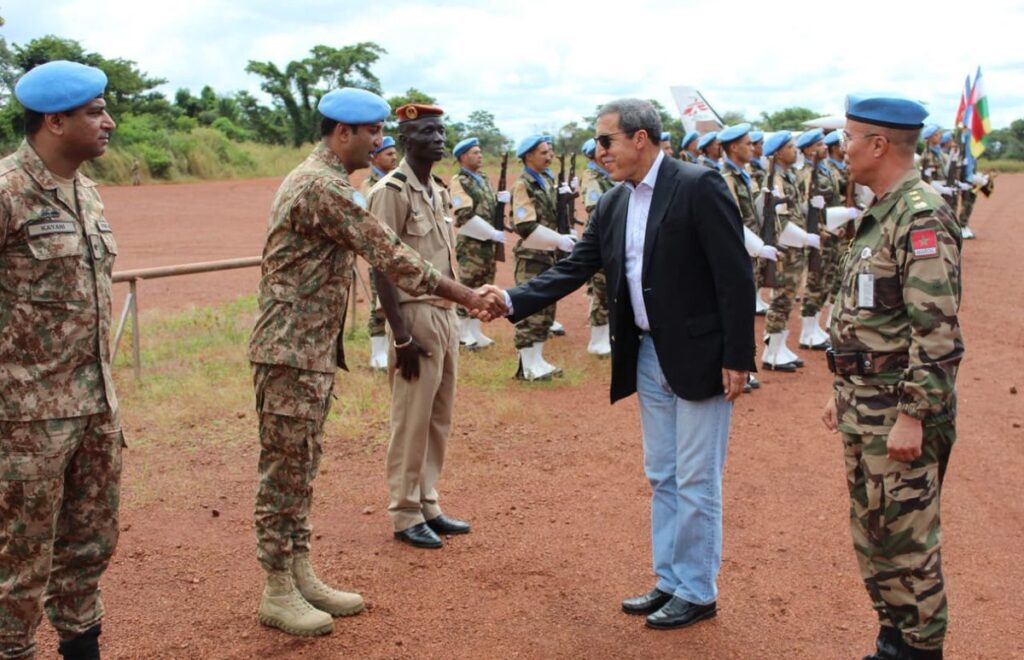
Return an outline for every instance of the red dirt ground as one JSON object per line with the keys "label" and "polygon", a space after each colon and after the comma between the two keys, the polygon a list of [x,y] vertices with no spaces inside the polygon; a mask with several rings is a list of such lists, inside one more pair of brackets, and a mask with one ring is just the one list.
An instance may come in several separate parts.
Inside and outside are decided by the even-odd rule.
{"label": "red dirt ground", "polygon": [[[472,535],[450,539],[442,551],[422,551],[395,543],[384,508],[383,452],[329,437],[316,493],[314,556],[325,579],[363,592],[370,606],[364,614],[337,621],[333,635],[313,640],[296,639],[258,625],[254,616],[261,588],[251,521],[257,448],[252,411],[240,411],[254,441],[241,452],[215,448],[141,461],[128,450],[124,478],[127,489],[149,470],[181,471],[198,484],[188,497],[125,510],[119,551],[104,581],[104,649],[108,657],[154,658],[349,657],[392,658],[860,658],[870,647],[877,627],[859,579],[847,529],[848,510],[840,441],[823,429],[818,417],[831,385],[821,354],[803,352],[809,366],[799,375],[763,374],[764,389],[742,398],[736,406],[725,480],[725,540],[718,617],[691,629],[656,633],[618,610],[621,598],[647,590],[653,583],[649,555],[649,490],[643,475],[636,398],[609,407],[607,372],[597,381],[554,389],[562,410],[530,414],[508,427],[489,420],[486,392],[462,389],[442,487],[447,511],[474,523]],[[1024,658],[1024,610],[1018,600],[1024,580],[1024,503],[1022,486],[1024,428],[1024,385],[1024,279],[1010,274],[1024,250],[1019,211],[1024,207],[1024,176],[1003,175],[993,198],[980,200],[972,223],[980,238],[965,245],[962,320],[968,353],[959,377],[960,433],[944,491],[944,552],[951,620],[946,650],[952,658]],[[278,179],[168,186],[106,187],[101,191],[120,244],[118,270],[260,254],[268,210]],[[176,309],[225,301],[256,290],[257,270],[246,270],[141,283],[141,309]],[[586,349],[585,297],[579,292],[558,309],[570,335],[553,342],[553,356]],[[45,624],[39,638],[44,648],[53,649],[52,633]],[[493,331],[511,353],[507,324]],[[510,394],[528,406],[530,389]],[[498,284],[512,283],[508,263]]]}

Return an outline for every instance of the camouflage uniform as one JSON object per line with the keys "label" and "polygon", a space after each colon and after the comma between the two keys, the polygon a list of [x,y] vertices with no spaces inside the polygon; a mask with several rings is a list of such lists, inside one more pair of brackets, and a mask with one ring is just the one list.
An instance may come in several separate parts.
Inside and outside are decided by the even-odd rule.
{"label": "camouflage uniform", "polygon": [[752,183],[752,188],[756,197],[759,191],[764,187],[767,177],[767,170],[760,158],[756,158],[747,165],[747,170],[750,175]]}
{"label": "camouflage uniform", "polygon": [[269,220],[258,298],[260,312],[249,343],[248,356],[253,368],[261,447],[255,514],[258,559],[267,572],[288,570],[292,555],[309,552],[311,489],[322,450],[323,426],[329,409],[336,367],[346,368],[342,343],[344,320],[356,253],[407,291],[424,294],[434,291],[441,276],[360,205],[361,197],[351,186],[342,163],[323,142],[285,178],[275,197]]}
{"label": "camouflage uniform", "polygon": [[[383,310],[380,306],[376,283],[371,271],[368,284],[371,294],[371,298],[369,302],[369,315],[367,323],[368,334],[372,337],[385,335],[386,318]],[[371,172],[361,186],[360,191],[364,198],[368,199],[370,189],[387,174],[375,166],[371,166]]]}
{"label": "camouflage uniform", "polygon": [[0,343],[0,657],[31,657],[35,651],[34,634],[41,620],[44,600],[46,613],[62,640],[72,639],[99,624],[104,612],[98,585],[117,544],[120,475],[124,442],[110,366],[111,269],[118,250],[94,183],[78,172],[73,181],[61,185],[26,141],[16,152],[0,161]]}
{"label": "camouflage uniform", "polygon": [[[558,252],[523,248],[522,243],[539,224],[558,232],[556,219],[557,185],[550,172],[533,173],[525,169],[511,188],[514,228],[521,238],[513,250],[516,258],[515,271],[515,283],[521,284],[535,277],[555,264]],[[556,305],[552,304],[516,324],[514,342],[516,349],[528,348],[535,343],[546,342],[556,314]]]}
{"label": "camouflage uniform", "polygon": [[711,169],[721,171],[721,165],[716,161],[710,158],[703,154],[697,157],[697,163]]}
{"label": "camouflage uniform", "polygon": [[970,190],[962,191],[961,196],[960,211],[958,220],[959,224],[962,228],[968,228],[970,217],[973,211],[974,206],[977,199],[977,191],[976,187]]}
{"label": "camouflage uniform", "polygon": [[[780,275],[780,287],[774,290],[772,301],[766,315],[765,332],[771,334],[784,332],[792,309],[805,264],[804,249],[778,246],[779,260],[782,264]],[[787,199],[786,208],[777,214],[780,232],[787,222],[792,222],[801,229],[805,229],[806,223],[802,208],[803,198],[794,175],[790,169],[777,165],[775,184],[780,188]]]}
{"label": "camouflage uniform", "polygon": [[[801,316],[809,317],[819,313],[827,300],[837,273],[839,244],[835,236],[825,230],[825,209],[821,209],[819,215],[819,235],[821,239],[821,271],[815,272],[808,269],[802,304]],[[809,161],[797,176],[799,189],[808,191],[807,200],[814,195],[821,195],[826,203],[826,208],[841,205],[841,199],[839,191],[838,180],[834,178],[825,161],[821,161],[815,181],[817,185],[812,188],[812,180],[811,173],[812,165]],[[807,248],[808,255],[814,248]]]}
{"label": "camouflage uniform", "polygon": [[[603,194],[614,187],[615,183],[607,173],[592,161],[582,173],[580,185],[588,218],[596,206],[598,201]],[[607,278],[602,268],[590,280],[587,293],[591,297],[589,315],[590,326],[600,326],[609,324],[607,296]]]}
{"label": "camouflage uniform", "polygon": [[[739,168],[731,160],[726,159],[722,174],[731,193],[739,208],[741,219],[745,226],[756,234],[761,235],[761,222],[758,217],[754,202],[757,192],[754,188],[755,184],[750,174],[744,169]],[[761,287],[761,270],[758,266],[756,257],[752,262],[757,288]]]}
{"label": "camouflage uniform", "polygon": [[[493,220],[496,203],[496,193],[483,173],[472,173],[463,168],[451,180],[450,194],[456,227],[461,227],[474,216],[479,216],[490,224]],[[496,277],[495,242],[474,239],[459,234],[456,239],[456,252],[461,283],[475,289],[486,284],[493,284]],[[467,319],[468,315],[463,307],[458,307],[457,312],[460,317]]]}
{"label": "camouflage uniform", "polygon": [[945,165],[941,149],[937,148],[933,149],[930,147],[926,146],[919,163],[922,180],[926,182],[938,181],[943,183],[945,175]]}
{"label": "camouflage uniform", "polygon": [[[849,244],[850,224],[846,224],[833,238],[835,245],[832,262],[833,274],[830,279],[830,283],[828,301],[834,304],[837,299],[842,281],[841,272],[842,261]],[[837,205],[844,206],[847,194],[847,186],[850,185],[848,174],[843,163],[830,158],[825,161],[832,177],[835,182],[838,195]]]}
{"label": "camouflage uniform", "polygon": [[698,163],[698,159],[692,155],[689,151],[684,149],[680,151],[680,159],[690,163],[696,164]]}
{"label": "camouflage uniform", "polygon": [[[854,369],[839,370],[834,382],[839,428],[842,434],[851,504],[851,529],[862,576],[882,625],[900,629],[907,644],[922,649],[941,649],[948,618],[940,557],[939,499],[943,478],[955,436],[955,379],[964,348],[957,317],[961,292],[960,273],[960,231],[953,213],[912,168],[858,220],[852,245],[844,260],[843,283],[831,329],[831,341],[839,358],[857,351],[871,358],[863,376]],[[899,411],[923,422],[922,456],[908,464],[887,457],[887,437]],[[874,277],[872,301],[859,299],[866,273]]]}

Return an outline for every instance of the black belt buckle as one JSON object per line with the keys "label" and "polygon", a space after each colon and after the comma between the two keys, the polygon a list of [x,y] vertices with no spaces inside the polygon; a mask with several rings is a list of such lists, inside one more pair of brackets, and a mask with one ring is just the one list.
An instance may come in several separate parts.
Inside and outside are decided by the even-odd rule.
{"label": "black belt buckle", "polygon": [[838,373],[836,364],[835,353],[833,349],[830,348],[826,350],[826,359],[828,368],[831,373],[836,374]]}

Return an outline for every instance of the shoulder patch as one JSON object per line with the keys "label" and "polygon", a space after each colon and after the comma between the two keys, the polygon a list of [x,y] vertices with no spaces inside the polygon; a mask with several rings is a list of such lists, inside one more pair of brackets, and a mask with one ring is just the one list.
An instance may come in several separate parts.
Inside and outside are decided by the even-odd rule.
{"label": "shoulder patch", "polygon": [[399,185],[391,181],[387,181],[384,185],[388,188],[392,189],[398,192],[400,192],[404,189]]}
{"label": "shoulder patch", "polygon": [[390,173],[392,177],[404,183],[407,181],[407,176],[400,171],[395,170]]}
{"label": "shoulder patch", "polygon": [[519,218],[524,218],[527,216],[528,212],[526,208],[524,207],[518,207],[515,212],[516,216]]}
{"label": "shoulder patch", "polygon": [[936,230],[932,229],[913,230],[910,235],[911,245],[913,252],[914,258],[933,258],[938,256],[937,237]]}
{"label": "shoulder patch", "polygon": [[368,207],[367,201],[364,195],[359,191],[355,191],[353,194],[353,202],[355,203],[364,209],[367,209]]}
{"label": "shoulder patch", "polygon": [[462,200],[461,196],[459,194],[455,194],[454,196],[453,194],[451,201],[452,201],[452,205],[457,207],[461,204]]}

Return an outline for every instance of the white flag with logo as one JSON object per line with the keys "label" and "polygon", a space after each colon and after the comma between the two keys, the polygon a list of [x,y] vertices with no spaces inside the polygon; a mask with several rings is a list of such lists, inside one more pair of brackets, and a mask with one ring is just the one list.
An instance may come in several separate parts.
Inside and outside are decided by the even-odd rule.
{"label": "white flag with logo", "polygon": [[670,91],[677,105],[684,128],[687,132],[696,130],[703,132],[717,130],[723,126],[716,115],[702,95],[696,88],[687,86],[671,86]]}

